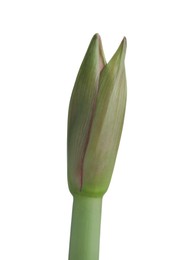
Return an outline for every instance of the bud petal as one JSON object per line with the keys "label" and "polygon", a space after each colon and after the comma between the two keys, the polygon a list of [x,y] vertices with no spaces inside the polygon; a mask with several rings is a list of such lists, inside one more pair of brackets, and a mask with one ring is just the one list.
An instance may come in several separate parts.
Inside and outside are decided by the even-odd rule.
{"label": "bud petal", "polygon": [[100,72],[106,63],[105,60],[102,47],[100,38],[97,33],[92,39],[89,46],[79,71],[72,94],[69,108],[68,123],[68,178],[69,187],[71,192],[75,193],[79,192],[82,188],[83,174],[83,163],[86,150],[90,133],[94,110],[95,110],[95,103],[99,86],[99,82]]}
{"label": "bud petal", "polygon": [[90,136],[84,160],[83,171],[82,192],[94,196],[102,196],[106,191],[109,185],[111,178],[119,145],[123,125],[126,103],[126,82],[124,60],[126,49],[126,39],[124,38],[115,54],[110,61],[104,68],[101,73],[98,93],[95,112],[91,128]]}

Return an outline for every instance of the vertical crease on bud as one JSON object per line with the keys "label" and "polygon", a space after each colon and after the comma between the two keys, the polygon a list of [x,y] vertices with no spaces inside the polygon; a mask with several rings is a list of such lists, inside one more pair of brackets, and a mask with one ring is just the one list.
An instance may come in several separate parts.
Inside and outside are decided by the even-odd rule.
{"label": "vertical crease on bud", "polygon": [[[97,95],[96,95],[94,99],[93,103],[91,116],[88,130],[85,142],[85,146],[84,147],[82,159],[80,167],[80,192],[82,191],[83,183],[83,165],[85,156],[89,141],[90,137],[91,129],[92,125],[95,112]],[[97,87],[97,92],[96,94],[98,93],[98,89]]]}

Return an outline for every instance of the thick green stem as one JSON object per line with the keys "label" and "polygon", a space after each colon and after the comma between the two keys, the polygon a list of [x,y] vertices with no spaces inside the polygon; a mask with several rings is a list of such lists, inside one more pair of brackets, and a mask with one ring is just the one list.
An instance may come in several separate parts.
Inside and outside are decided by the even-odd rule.
{"label": "thick green stem", "polygon": [[101,212],[102,202],[102,198],[98,197],[99,198],[79,196],[74,196],[72,216],[71,231],[70,245],[69,254],[69,260],[99,260],[99,250],[100,232]]}

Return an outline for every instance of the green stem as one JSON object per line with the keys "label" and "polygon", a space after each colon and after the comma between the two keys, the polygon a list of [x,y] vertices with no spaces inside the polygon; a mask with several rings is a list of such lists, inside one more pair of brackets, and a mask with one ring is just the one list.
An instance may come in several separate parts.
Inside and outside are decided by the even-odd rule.
{"label": "green stem", "polygon": [[96,198],[92,197],[74,196],[72,216],[71,231],[70,245],[69,254],[69,260],[99,260],[99,251],[100,229],[101,216],[102,198],[100,197]]}

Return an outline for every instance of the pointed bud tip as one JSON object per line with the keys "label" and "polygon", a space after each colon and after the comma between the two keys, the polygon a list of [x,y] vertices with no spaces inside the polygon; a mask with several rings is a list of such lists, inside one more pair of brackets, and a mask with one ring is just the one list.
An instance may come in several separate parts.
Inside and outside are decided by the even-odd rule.
{"label": "pointed bud tip", "polygon": [[118,48],[114,54],[109,62],[110,63],[114,62],[115,65],[115,62],[119,64],[118,65],[122,63],[123,63],[124,59],[125,61],[125,56],[126,52],[127,42],[126,37],[124,37],[121,42]]}
{"label": "pointed bud tip", "polygon": [[103,49],[101,38],[99,34],[97,33],[92,37],[91,44],[93,44],[97,49],[98,47],[99,53],[99,60],[100,70],[102,70],[106,63],[106,61]]}
{"label": "pointed bud tip", "polygon": [[119,46],[118,50],[121,50],[121,52],[124,59],[125,57],[127,45],[127,41],[126,37],[124,37],[121,42],[120,46]]}
{"label": "pointed bud tip", "polygon": [[97,38],[101,38],[100,37],[99,33],[95,33],[93,37]]}
{"label": "pointed bud tip", "polygon": [[92,40],[99,41],[101,41],[101,38],[99,34],[98,33],[94,34],[94,36],[92,38]]}
{"label": "pointed bud tip", "polygon": [[122,43],[125,47],[127,45],[127,41],[126,37],[123,37]]}

